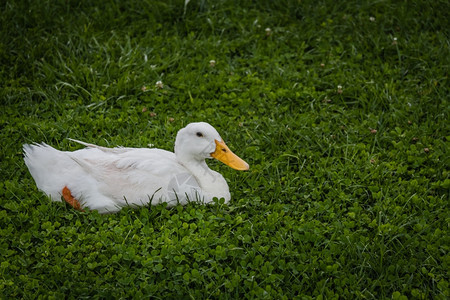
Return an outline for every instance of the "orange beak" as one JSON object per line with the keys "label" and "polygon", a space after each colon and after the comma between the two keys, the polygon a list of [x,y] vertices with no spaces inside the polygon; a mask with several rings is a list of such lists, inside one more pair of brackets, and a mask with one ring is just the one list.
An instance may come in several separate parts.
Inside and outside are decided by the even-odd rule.
{"label": "orange beak", "polygon": [[220,141],[215,140],[216,147],[215,151],[211,154],[212,157],[222,162],[232,168],[238,170],[247,170],[249,169],[249,165],[243,160],[233,153],[223,141],[218,142]]}

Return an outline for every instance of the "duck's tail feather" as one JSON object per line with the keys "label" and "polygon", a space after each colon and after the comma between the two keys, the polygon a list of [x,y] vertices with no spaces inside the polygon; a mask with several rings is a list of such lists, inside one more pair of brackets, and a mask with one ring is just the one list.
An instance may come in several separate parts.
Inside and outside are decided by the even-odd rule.
{"label": "duck's tail feather", "polygon": [[40,144],[26,144],[23,146],[24,158],[25,163],[28,167],[29,171],[36,183],[37,187],[51,197],[55,201],[60,201],[62,190],[70,181],[74,170],[78,166],[66,153],[59,151],[44,143]]}

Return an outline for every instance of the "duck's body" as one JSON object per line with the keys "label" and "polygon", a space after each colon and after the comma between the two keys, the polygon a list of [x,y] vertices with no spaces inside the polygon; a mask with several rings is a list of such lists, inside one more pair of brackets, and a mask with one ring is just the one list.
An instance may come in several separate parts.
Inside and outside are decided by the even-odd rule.
{"label": "duck's body", "polygon": [[[222,175],[208,168],[204,158],[214,157],[237,169],[248,169],[248,165],[237,157],[227,148],[215,129],[207,123],[193,123],[178,132],[175,147],[175,153],[159,149],[135,148],[106,148],[77,141],[88,147],[74,152],[65,152],[59,151],[45,144],[35,145],[24,145],[25,162],[39,189],[43,191],[55,201],[60,201],[62,195],[64,200],[69,201],[64,194],[64,190],[79,203],[80,208],[87,208],[97,210],[101,213],[115,212],[128,205],[135,205],[156,204],[162,202],[167,202],[169,206],[180,204],[185,204],[190,201],[211,202],[214,197],[224,198],[227,203],[230,199],[229,187]],[[227,152],[232,158],[232,163],[221,157],[217,157]]]}

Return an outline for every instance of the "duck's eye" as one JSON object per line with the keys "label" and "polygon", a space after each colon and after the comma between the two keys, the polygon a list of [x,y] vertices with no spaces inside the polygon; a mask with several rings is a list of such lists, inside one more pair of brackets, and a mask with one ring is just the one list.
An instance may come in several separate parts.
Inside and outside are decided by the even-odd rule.
{"label": "duck's eye", "polygon": [[201,132],[197,132],[196,135],[199,137],[203,137],[203,134]]}
{"label": "duck's eye", "polygon": [[224,148],[220,149],[222,150],[222,152],[226,153],[228,151]]}

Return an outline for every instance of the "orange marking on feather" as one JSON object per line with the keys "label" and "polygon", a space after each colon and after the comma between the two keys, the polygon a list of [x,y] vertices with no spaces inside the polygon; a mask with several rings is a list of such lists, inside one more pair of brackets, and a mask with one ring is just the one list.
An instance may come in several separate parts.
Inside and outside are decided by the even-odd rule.
{"label": "orange marking on feather", "polygon": [[75,209],[80,211],[84,211],[81,207],[80,203],[73,197],[70,190],[65,186],[62,191],[62,195],[65,201]]}

